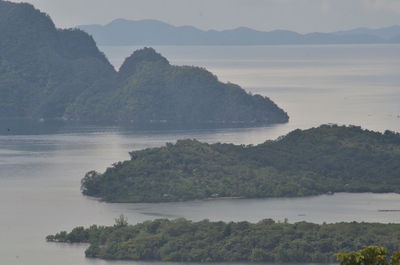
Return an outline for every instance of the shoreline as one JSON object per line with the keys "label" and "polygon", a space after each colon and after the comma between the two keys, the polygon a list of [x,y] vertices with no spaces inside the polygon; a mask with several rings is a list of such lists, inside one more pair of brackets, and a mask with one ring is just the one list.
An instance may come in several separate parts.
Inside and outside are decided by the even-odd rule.
{"label": "shoreline", "polygon": [[207,201],[220,200],[224,200],[239,199],[244,199],[247,197],[235,196],[229,196],[231,197],[227,196],[229,197],[210,197],[202,199],[199,200],[203,201]]}

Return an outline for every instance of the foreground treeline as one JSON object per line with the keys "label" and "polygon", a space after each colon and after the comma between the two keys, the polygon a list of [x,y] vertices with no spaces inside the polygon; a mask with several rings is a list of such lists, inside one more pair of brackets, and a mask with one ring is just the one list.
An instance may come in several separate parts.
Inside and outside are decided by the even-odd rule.
{"label": "foreground treeline", "polygon": [[340,265],[400,265],[400,251],[394,251],[390,257],[388,249],[378,246],[367,246],[362,249],[358,251],[347,253],[337,253],[336,255],[339,261],[340,261]]}
{"label": "foreground treeline", "polygon": [[107,259],[154,260],[167,261],[183,261],[212,262],[223,261],[280,262],[336,262],[335,252],[350,252],[361,248],[367,245],[380,245],[392,251],[399,249],[400,243],[400,224],[357,223],[317,224],[302,222],[293,224],[285,223],[277,223],[269,219],[264,220],[257,223],[241,222],[212,222],[205,220],[198,222],[194,222],[183,219],[170,220],[160,219],[129,226],[123,217],[119,217],[115,225],[107,227],[94,225],[87,229],[80,227],[73,229],[71,233],[63,232],[47,237],[47,241],[73,243],[83,242],[91,244],[85,253],[87,257],[93,257]]}
{"label": "foreground treeline", "polygon": [[174,144],[168,144],[163,147],[131,152],[131,160],[117,163],[102,174],[92,171],[88,173],[82,181],[82,189],[84,194],[97,197],[110,202],[149,202],[191,200],[212,197],[245,197],[249,198],[302,196],[336,192],[400,192],[400,134],[388,131],[382,133],[365,130],[354,126],[323,125],[319,127],[306,130],[296,130],[281,138],[255,146],[250,146],[227,144],[212,144],[202,143],[195,140],[181,140]]}

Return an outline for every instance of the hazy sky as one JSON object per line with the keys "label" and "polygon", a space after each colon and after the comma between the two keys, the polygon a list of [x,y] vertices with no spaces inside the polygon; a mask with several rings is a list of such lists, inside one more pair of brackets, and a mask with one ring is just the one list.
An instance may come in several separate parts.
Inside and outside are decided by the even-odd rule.
{"label": "hazy sky", "polygon": [[[116,18],[137,19],[158,19],[176,25],[192,25],[204,29],[224,29],[245,26],[261,30],[286,29],[302,32],[309,32],[320,31],[325,32],[358,27],[379,27],[400,24],[400,0],[26,0],[22,2],[30,2],[50,15],[59,27],[71,27],[83,24],[105,24]],[[17,0],[13,2],[21,2]]]}

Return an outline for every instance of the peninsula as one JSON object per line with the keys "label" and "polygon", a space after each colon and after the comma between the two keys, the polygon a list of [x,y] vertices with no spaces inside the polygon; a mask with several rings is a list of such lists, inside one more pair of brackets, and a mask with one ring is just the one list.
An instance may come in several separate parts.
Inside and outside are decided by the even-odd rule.
{"label": "peninsula", "polygon": [[25,3],[14,3],[0,0],[0,66],[0,119],[27,118],[39,120],[47,120],[54,119],[71,121],[144,124],[210,124],[228,126],[252,126],[263,124],[284,123],[288,121],[288,115],[266,96],[252,95],[237,85],[220,82],[216,76],[202,68],[190,66],[175,66],[170,64],[168,60],[151,48],[139,49],[126,59],[119,71],[115,70],[103,53],[99,51],[93,38],[79,29],[57,29],[48,15],[37,10],[32,5]]}
{"label": "peninsula", "polygon": [[292,224],[285,222],[277,223],[270,219],[266,219],[257,223],[241,222],[213,222],[206,220],[195,222],[183,219],[170,220],[164,219],[159,219],[130,226],[122,215],[113,226],[100,226],[94,225],[89,228],[77,227],[69,233],[65,231],[47,237],[47,241],[54,242],[77,243],[89,243],[90,245],[85,253],[87,257],[93,258],[150,261],[203,262],[269,262],[292,263],[332,263],[336,261],[336,253],[353,251],[368,245],[380,245],[387,248],[392,252],[397,251],[400,243],[400,224],[358,223],[315,224],[306,222],[300,222]]}
{"label": "peninsula", "polygon": [[257,145],[209,144],[193,140],[179,140],[176,144],[169,143],[162,147],[130,152],[131,159],[123,162],[117,162],[103,173],[92,171],[88,172],[82,181],[83,194],[96,197],[109,202],[159,202],[182,201],[211,198],[233,197],[252,198],[306,196],[340,192],[400,192],[400,134],[389,131],[382,133],[367,130],[354,126],[321,125],[321,127],[304,130],[295,130],[280,138]]}

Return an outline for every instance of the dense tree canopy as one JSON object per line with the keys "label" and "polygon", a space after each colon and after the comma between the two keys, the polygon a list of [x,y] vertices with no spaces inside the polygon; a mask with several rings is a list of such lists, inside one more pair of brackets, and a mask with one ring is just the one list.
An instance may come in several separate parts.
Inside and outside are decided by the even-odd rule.
{"label": "dense tree canopy", "polygon": [[[213,262],[227,261],[276,262],[332,262],[336,261],[335,252],[350,252],[368,245],[377,244],[385,247],[392,251],[398,250],[400,243],[400,224],[357,223],[317,224],[302,222],[293,224],[285,223],[277,223],[269,219],[263,220],[255,224],[247,222],[211,222],[207,220],[196,222],[180,219],[172,220],[159,219],[134,225],[118,224],[110,227],[98,226],[94,225],[89,228],[77,227],[69,233],[63,232],[46,237],[48,241],[75,243],[80,242],[91,243],[86,252],[86,256],[108,259],[121,259],[144,260]],[[378,263],[344,263],[341,265],[387,265]],[[344,257],[343,253],[338,257]]]}
{"label": "dense tree canopy", "polygon": [[389,131],[382,133],[364,130],[359,127],[349,126],[324,125],[319,127],[306,130],[296,130],[274,141],[268,141],[256,146],[250,146],[227,144],[212,144],[202,143],[195,140],[180,140],[175,144],[168,144],[163,147],[132,152],[130,160],[116,163],[102,174],[92,171],[87,174],[82,181],[83,194],[97,197],[113,202],[149,202],[191,200],[212,197],[284,197],[314,195],[333,192],[400,192],[400,135]]}
{"label": "dense tree canopy", "polygon": [[29,4],[17,4],[0,0],[0,118],[29,117],[44,118],[51,118],[62,117],[67,106],[73,102],[80,93],[90,90],[97,83],[101,83],[112,77],[115,71],[106,58],[98,49],[93,39],[83,31],[77,30],[58,30],[47,15],[38,11]]}
{"label": "dense tree canopy", "polygon": [[358,251],[347,253],[337,253],[336,255],[339,261],[340,261],[340,265],[400,265],[400,251],[394,251],[391,257],[388,254],[388,249],[378,246],[368,246]]}
{"label": "dense tree canopy", "polygon": [[202,68],[187,66],[173,66],[163,57],[150,47],[135,52],[129,57],[125,61],[117,75],[118,86],[111,91],[105,90],[94,97],[90,94],[80,96],[67,112],[66,114],[70,119],[95,120],[107,116],[110,120],[123,121],[129,121],[135,123],[154,123],[191,124],[195,123],[206,124],[227,124],[231,125],[277,123],[286,122],[289,116],[268,98],[257,95],[250,95],[237,85],[221,83],[213,74]]}
{"label": "dense tree canopy", "polygon": [[0,0],[0,118],[35,118],[76,120],[90,122],[175,123],[202,124],[206,123],[231,125],[266,123],[282,123],[288,120],[287,114],[266,97],[250,95],[237,85],[221,83],[214,75],[204,69],[186,66],[182,67],[169,65],[169,61],[150,48],[137,51],[125,61],[119,72],[115,71],[104,55],[98,49],[92,38],[82,31],[75,29],[62,30],[56,29],[50,18],[29,4],[18,4]]}

